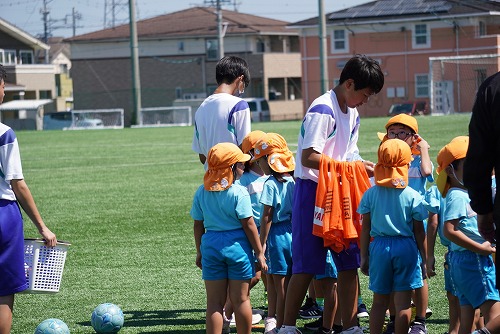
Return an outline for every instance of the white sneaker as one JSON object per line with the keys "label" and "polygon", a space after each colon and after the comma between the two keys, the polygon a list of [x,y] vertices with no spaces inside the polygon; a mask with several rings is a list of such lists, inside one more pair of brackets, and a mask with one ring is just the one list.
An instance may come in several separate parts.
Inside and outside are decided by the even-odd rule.
{"label": "white sneaker", "polygon": [[252,325],[257,324],[262,320],[262,315],[258,313],[254,313],[253,315],[252,313]]}
{"label": "white sneaker", "polygon": [[292,327],[291,329],[283,327],[281,327],[277,333],[280,334],[302,334],[300,330],[299,331],[296,327]]}
{"label": "white sneaker", "polygon": [[264,332],[264,334],[272,334],[276,333],[275,328],[276,330],[276,325],[277,321],[275,317],[266,317],[264,320],[265,327]]}
{"label": "white sneaker", "polygon": [[[252,315],[252,319],[251,321],[252,325],[257,324],[262,320],[262,315],[261,315],[258,313],[253,313]],[[231,326],[236,326],[236,323],[234,314],[233,312],[232,317],[230,323]]]}
{"label": "white sneaker", "polygon": [[361,327],[358,326],[354,326],[350,328],[341,332],[341,334],[363,334],[363,331]]}

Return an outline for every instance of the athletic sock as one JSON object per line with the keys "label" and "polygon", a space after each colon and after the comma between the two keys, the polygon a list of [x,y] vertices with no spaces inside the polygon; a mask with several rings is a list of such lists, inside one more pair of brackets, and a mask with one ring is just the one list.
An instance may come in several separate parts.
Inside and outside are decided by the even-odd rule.
{"label": "athletic sock", "polygon": [[418,322],[425,325],[426,322],[426,318],[425,317],[415,316],[415,320],[413,321]]}

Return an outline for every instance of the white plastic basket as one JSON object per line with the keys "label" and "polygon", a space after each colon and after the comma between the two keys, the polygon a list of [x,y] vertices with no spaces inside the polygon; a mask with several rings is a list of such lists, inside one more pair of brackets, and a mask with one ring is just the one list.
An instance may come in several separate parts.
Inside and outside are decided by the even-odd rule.
{"label": "white plastic basket", "polygon": [[45,245],[43,240],[39,239],[24,239],[24,259],[26,279],[29,286],[24,292],[31,293],[56,293],[59,291],[66,257],[67,250],[70,245],[68,242],[58,242],[56,246],[51,248]]}

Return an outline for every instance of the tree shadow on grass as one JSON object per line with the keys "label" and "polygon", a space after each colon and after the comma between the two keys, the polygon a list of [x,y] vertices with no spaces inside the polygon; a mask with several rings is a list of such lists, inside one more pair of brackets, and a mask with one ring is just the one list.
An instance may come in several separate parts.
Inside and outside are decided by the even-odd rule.
{"label": "tree shadow on grass", "polygon": [[[146,328],[156,326],[175,326],[175,329],[171,330],[151,331],[141,331],[140,333],[148,334],[159,333],[177,333],[196,334],[205,333],[205,321],[204,317],[198,318],[193,318],[192,316],[197,313],[205,314],[205,309],[187,309],[185,310],[162,310],[140,311],[124,311],[125,322],[124,327]],[[90,321],[85,322],[80,322],[79,325],[92,327]],[[202,326],[202,329],[198,330],[191,329],[195,326]]]}

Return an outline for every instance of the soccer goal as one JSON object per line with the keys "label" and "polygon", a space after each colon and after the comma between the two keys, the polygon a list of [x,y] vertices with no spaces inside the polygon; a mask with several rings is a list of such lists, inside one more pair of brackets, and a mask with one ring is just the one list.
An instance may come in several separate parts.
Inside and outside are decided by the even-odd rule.
{"label": "soccer goal", "polygon": [[104,129],[108,128],[116,129],[120,129],[124,128],[124,109],[95,109],[93,110],[75,110],[71,111],[72,117],[72,121],[71,125],[68,129],[72,130],[85,129]]}
{"label": "soccer goal", "polygon": [[430,89],[431,114],[449,114],[457,112],[471,112],[474,102],[477,90],[481,84],[486,78],[500,70],[500,54],[485,54],[481,55],[456,56],[444,57],[429,57]]}
{"label": "soccer goal", "polygon": [[173,107],[162,107],[142,108],[140,111],[140,124],[133,127],[154,127],[177,126],[188,126],[192,125],[192,116],[191,112],[192,110],[190,106],[177,106]]}

